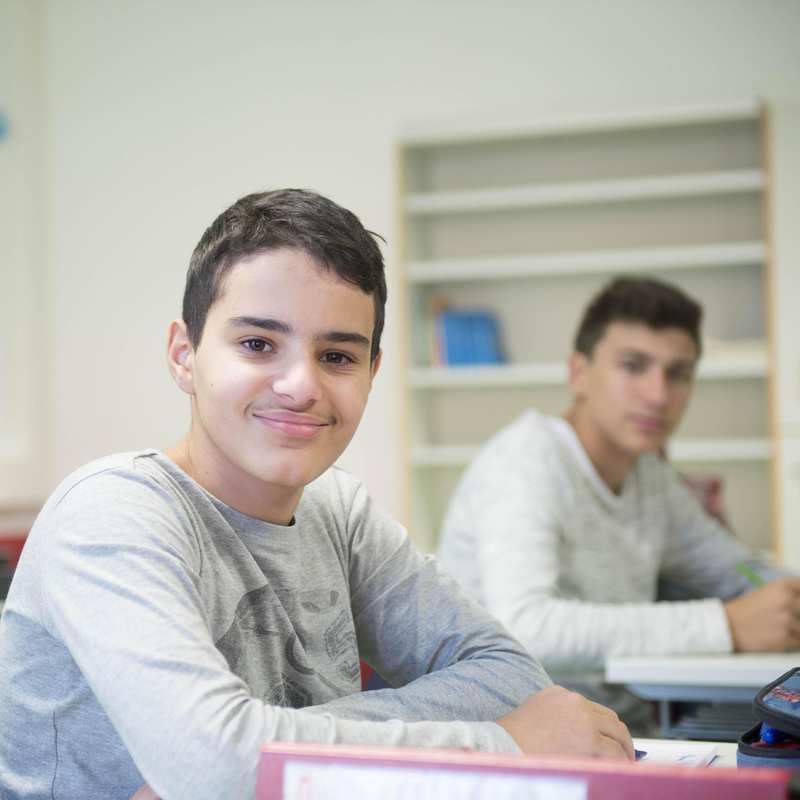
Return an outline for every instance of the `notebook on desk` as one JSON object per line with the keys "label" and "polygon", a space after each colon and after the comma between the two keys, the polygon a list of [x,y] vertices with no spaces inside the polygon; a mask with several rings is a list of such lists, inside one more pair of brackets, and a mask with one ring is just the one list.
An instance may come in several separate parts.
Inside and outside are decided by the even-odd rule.
{"label": "notebook on desk", "polygon": [[789,784],[792,772],[772,769],[702,769],[679,766],[557,757],[537,758],[479,753],[468,751],[296,744],[265,745],[260,758],[256,800],[414,800],[568,800],[660,800],[707,800],[710,796],[732,800],[785,800],[791,797]]}
{"label": "notebook on desk", "polygon": [[717,755],[717,745],[713,742],[687,741],[683,740],[633,739],[638,752],[644,753],[638,760],[645,761],[649,764],[665,764],[702,767],[712,764]]}

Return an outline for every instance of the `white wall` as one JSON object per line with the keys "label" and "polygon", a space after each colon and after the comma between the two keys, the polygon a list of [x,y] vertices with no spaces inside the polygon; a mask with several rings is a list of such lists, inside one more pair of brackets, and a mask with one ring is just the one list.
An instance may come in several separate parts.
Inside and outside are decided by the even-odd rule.
{"label": "white wall", "polygon": [[43,363],[50,360],[46,353],[50,343],[42,334],[47,315],[42,310],[43,251],[39,240],[42,200],[39,189],[42,184],[41,94],[39,90],[41,75],[37,5],[0,1],[0,175],[0,509],[11,501],[17,504],[35,504],[41,497],[42,454],[47,437],[43,422],[47,409]]}
{"label": "white wall", "polygon": [[167,445],[183,433],[188,407],[184,397],[170,383],[163,360],[165,325],[178,310],[184,270],[194,244],[212,217],[241,194],[262,188],[290,185],[312,188],[355,210],[367,226],[389,238],[390,302],[385,359],[364,423],[343,463],[367,479],[376,498],[401,514],[399,308],[392,300],[395,214],[393,141],[404,127],[428,120],[519,115],[520,109],[547,114],[760,96],[782,103],[800,93],[800,4],[794,0],[551,1],[525,2],[338,0],[132,2],[42,0],[44,214],[40,230],[46,249],[42,307],[48,323],[36,369],[45,369],[49,383],[46,424],[52,436],[41,491],[83,460],[117,449]]}

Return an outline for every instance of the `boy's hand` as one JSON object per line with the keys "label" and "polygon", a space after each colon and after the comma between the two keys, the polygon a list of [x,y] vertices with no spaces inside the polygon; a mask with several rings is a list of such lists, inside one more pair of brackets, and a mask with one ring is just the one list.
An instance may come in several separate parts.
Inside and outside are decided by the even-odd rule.
{"label": "boy's hand", "polygon": [[557,754],[635,759],[632,740],[627,728],[612,710],[585,698],[581,695],[558,686],[553,686],[535,693],[516,709],[496,721],[509,733],[523,752],[528,755]]}
{"label": "boy's hand", "polygon": [[159,798],[149,786],[148,784],[144,784],[129,800],[159,800]]}
{"label": "boy's hand", "polygon": [[725,603],[724,604],[735,651],[780,651],[800,649],[800,578],[782,578],[773,581],[762,587]]}

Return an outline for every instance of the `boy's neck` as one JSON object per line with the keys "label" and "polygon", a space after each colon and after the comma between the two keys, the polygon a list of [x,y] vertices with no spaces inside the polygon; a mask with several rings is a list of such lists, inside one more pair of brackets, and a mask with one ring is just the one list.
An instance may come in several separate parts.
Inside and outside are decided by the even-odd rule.
{"label": "boy's neck", "polygon": [[566,414],[565,418],[577,435],[578,439],[592,464],[600,477],[614,494],[619,494],[626,479],[638,460],[638,455],[625,452],[612,444],[580,411],[579,407],[574,405]]}
{"label": "boy's neck", "polygon": [[247,481],[242,480],[231,474],[213,460],[203,457],[203,447],[192,441],[191,436],[187,435],[173,447],[163,452],[181,469],[203,488],[226,505],[247,516],[273,524],[285,526],[290,525],[302,494],[302,490],[274,486],[254,481],[248,492]]}

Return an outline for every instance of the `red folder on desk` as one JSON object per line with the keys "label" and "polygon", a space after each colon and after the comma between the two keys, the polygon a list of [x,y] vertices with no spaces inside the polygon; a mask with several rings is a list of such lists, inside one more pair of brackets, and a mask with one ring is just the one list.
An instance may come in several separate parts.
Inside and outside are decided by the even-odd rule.
{"label": "red folder on desk", "polygon": [[573,759],[564,757],[536,758],[465,751],[319,745],[289,743],[264,746],[260,759],[256,800],[402,800],[440,800],[497,800],[501,798],[523,798],[570,800],[774,800],[790,799],[791,771],[773,769],[697,768],[650,765],[606,760]]}

